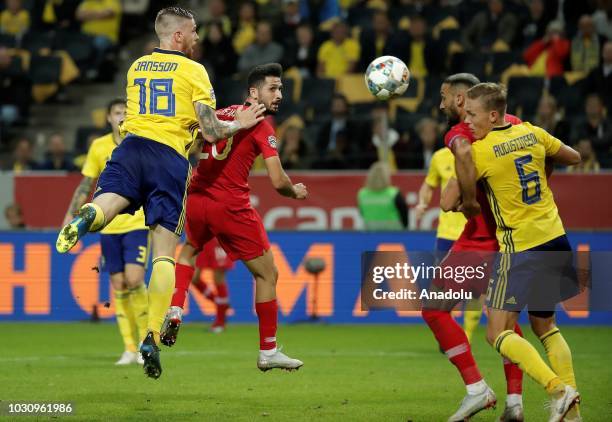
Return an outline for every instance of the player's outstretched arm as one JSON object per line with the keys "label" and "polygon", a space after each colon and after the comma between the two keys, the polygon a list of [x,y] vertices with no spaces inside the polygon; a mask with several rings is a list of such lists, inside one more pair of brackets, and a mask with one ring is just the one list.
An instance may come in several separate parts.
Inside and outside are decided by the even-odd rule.
{"label": "player's outstretched arm", "polygon": [[261,104],[254,104],[244,109],[236,111],[235,120],[231,121],[223,121],[218,119],[213,108],[202,103],[196,102],[195,109],[201,129],[203,138],[210,143],[214,143],[219,140],[231,137],[239,131],[243,129],[251,128],[264,119],[265,105]]}
{"label": "player's outstretched arm", "polygon": [[440,204],[441,209],[446,212],[453,211],[457,210],[461,202],[461,193],[459,185],[457,180],[453,176],[449,181],[446,186],[441,193]]}
{"label": "player's outstretched arm", "polygon": [[294,185],[284,170],[278,156],[273,156],[267,158],[264,160],[270,180],[273,186],[277,191],[279,193],[284,196],[296,199],[305,199],[308,195],[306,186],[300,183]]}
{"label": "player's outstretched arm", "polygon": [[77,210],[86,202],[92,189],[94,185],[94,179],[90,177],[85,176],[75,190],[68,209],[65,216],[63,221],[62,226],[64,226],[69,223],[72,219]]}
{"label": "player's outstretched arm", "polygon": [[433,195],[433,188],[424,181],[421,186],[419,190],[418,197],[418,202],[416,208],[416,218],[417,220],[421,219],[431,200]]}
{"label": "player's outstretched arm", "polygon": [[476,169],[473,161],[471,144],[466,138],[459,138],[454,141],[452,146],[455,156],[456,172],[461,194],[463,201],[459,210],[468,218],[480,213],[480,207],[476,199]]}
{"label": "player's outstretched arm", "polygon": [[559,150],[554,154],[551,157],[554,163],[556,163],[567,166],[572,165],[578,165],[581,161],[581,157],[580,153],[569,146],[562,144]]}

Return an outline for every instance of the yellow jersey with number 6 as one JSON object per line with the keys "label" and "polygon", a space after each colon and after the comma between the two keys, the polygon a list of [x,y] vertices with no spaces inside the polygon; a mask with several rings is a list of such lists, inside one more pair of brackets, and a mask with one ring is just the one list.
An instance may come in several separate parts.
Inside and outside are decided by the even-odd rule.
{"label": "yellow jersey with number 6", "polygon": [[[104,169],[113,151],[117,147],[112,132],[106,135],[96,139],[92,143],[88,151],[85,163],[81,173],[85,176],[94,179],[98,178]],[[148,229],[145,225],[145,218],[143,208],[139,208],[133,215],[127,214],[119,214],[106,226],[101,231],[102,234],[121,234],[136,230],[144,230]]]}
{"label": "yellow jersey with number 6", "polygon": [[152,54],[141,57],[132,64],[127,75],[127,115],[121,126],[121,132],[123,136],[131,134],[150,139],[172,147],[181,155],[186,157],[196,137],[199,125],[193,102],[199,102],[215,109],[216,103],[213,89],[204,66],[190,59],[180,52],[156,48]]}
{"label": "yellow jersey with number 6", "polygon": [[477,172],[477,177],[481,180],[497,224],[497,236],[501,252],[520,252],[543,244],[565,233],[552,193],[548,185],[545,170],[546,157],[556,154],[562,146],[562,142],[548,133],[543,129],[525,122],[517,125],[510,125],[493,129],[486,137],[472,144],[473,158]]}

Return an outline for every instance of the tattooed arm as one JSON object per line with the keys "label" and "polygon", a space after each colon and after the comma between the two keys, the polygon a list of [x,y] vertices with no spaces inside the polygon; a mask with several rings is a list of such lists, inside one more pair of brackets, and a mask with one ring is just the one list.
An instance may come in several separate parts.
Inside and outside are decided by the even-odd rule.
{"label": "tattooed arm", "polygon": [[254,104],[244,109],[236,111],[235,120],[231,121],[223,121],[218,119],[213,108],[198,102],[195,102],[195,109],[201,129],[203,138],[208,142],[214,143],[218,140],[231,137],[239,131],[243,129],[247,129],[254,126],[264,118],[263,114],[266,107],[262,104]]}
{"label": "tattooed arm", "polygon": [[86,202],[92,189],[94,185],[94,179],[90,177],[84,177],[80,183],[75,190],[67,212],[64,219],[63,225],[68,224],[72,219],[77,210]]}

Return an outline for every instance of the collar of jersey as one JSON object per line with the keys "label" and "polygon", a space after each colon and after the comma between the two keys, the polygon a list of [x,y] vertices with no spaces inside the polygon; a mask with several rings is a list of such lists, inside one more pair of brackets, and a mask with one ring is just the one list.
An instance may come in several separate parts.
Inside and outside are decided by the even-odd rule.
{"label": "collar of jersey", "polygon": [[492,128],[492,131],[496,131],[497,130],[502,131],[500,130],[505,130],[511,127],[512,125],[513,124],[509,123],[507,125],[499,127],[496,127]]}
{"label": "collar of jersey", "polygon": [[172,54],[181,56],[185,57],[187,56],[183,53],[179,51],[173,50],[167,50],[156,47],[153,51],[155,53],[168,54]]}

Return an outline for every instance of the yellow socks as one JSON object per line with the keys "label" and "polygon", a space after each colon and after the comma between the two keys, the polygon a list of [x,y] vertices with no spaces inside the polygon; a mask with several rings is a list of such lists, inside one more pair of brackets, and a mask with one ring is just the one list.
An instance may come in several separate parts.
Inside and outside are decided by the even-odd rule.
{"label": "yellow socks", "polygon": [[482,305],[480,302],[479,297],[471,300],[466,304],[464,314],[463,328],[469,343],[470,343],[474,333],[479,324],[481,318],[482,312]]}
{"label": "yellow socks", "polygon": [[105,226],[106,220],[105,216],[100,206],[94,203],[87,203],[82,206],[85,207],[90,207],[94,209],[96,213],[94,220],[91,225],[89,229],[90,232],[94,232],[100,230]]}
{"label": "yellow socks", "polygon": [[528,341],[517,334],[514,331],[508,330],[502,332],[496,339],[494,343],[494,347],[501,355],[518,364],[521,370],[526,373],[546,389],[549,394],[556,392],[565,385],[560,379],[548,366],[541,357],[537,351]]}
{"label": "yellow socks", "polygon": [[148,324],[148,331],[153,332],[156,344],[159,344],[159,334],[167,311],[170,305],[175,285],[175,262],[173,258],[166,256],[161,256],[153,259],[153,266],[151,278],[148,288],[149,305]]}
{"label": "yellow socks", "polygon": [[576,382],[573,367],[571,350],[557,327],[541,336],[540,339],[544,347],[550,363],[550,365],[554,371],[560,378],[562,382],[575,388],[576,388]]}
{"label": "yellow socks", "polygon": [[129,290],[130,294],[129,296],[138,332],[138,337],[141,342],[147,334],[148,316],[148,301],[147,290],[144,283],[136,287]]}
{"label": "yellow socks", "polygon": [[133,321],[134,323],[133,313],[130,305],[129,292],[128,290],[119,291],[115,290],[114,294],[115,310],[118,327],[123,340],[126,351],[135,352],[137,351],[137,334],[133,329]]}

